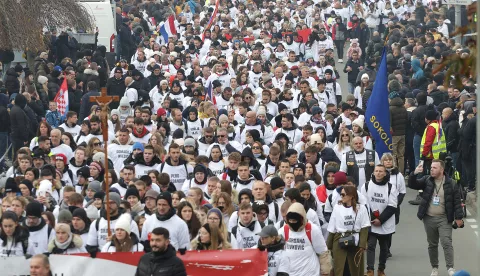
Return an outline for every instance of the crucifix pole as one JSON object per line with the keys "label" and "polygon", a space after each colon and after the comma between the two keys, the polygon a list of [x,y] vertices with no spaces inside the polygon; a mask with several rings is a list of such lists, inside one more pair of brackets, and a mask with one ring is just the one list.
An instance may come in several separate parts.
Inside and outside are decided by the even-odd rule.
{"label": "crucifix pole", "polygon": [[102,132],[105,158],[104,162],[105,174],[104,180],[105,184],[106,203],[107,222],[108,236],[111,236],[110,218],[109,195],[109,179],[108,154],[107,150],[108,142],[108,105],[112,102],[119,102],[119,96],[107,96],[107,90],[105,87],[101,89],[101,96],[92,96],[89,98],[90,102],[96,102],[101,108],[101,115],[100,113],[101,120]]}

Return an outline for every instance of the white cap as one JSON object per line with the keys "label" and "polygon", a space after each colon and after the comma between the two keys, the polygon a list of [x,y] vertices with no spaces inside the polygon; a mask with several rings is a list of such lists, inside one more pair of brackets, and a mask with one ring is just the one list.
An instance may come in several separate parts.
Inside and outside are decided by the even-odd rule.
{"label": "white cap", "polygon": [[131,221],[132,219],[130,214],[122,214],[118,219],[115,224],[115,230],[118,229],[122,229],[128,233],[130,236],[131,230]]}

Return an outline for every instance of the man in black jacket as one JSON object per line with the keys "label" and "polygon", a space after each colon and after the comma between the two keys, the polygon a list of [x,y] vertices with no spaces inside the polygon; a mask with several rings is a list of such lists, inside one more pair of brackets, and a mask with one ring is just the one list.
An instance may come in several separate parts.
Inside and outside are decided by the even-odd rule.
{"label": "man in black jacket", "polygon": [[156,276],[165,275],[186,276],[186,270],[182,260],[176,256],[176,252],[174,248],[170,243],[169,238],[169,230],[160,227],[153,229],[150,239],[150,245],[153,251],[142,256],[138,264],[135,276]]}
{"label": "man in black jacket", "polygon": [[[124,95],[126,88],[125,83],[125,79],[123,76],[123,71],[121,67],[116,67],[114,71],[114,76],[108,79],[106,87],[107,89],[107,94],[110,96],[119,96],[120,98]],[[119,102],[114,102],[112,101],[109,106],[111,110],[118,108],[119,104]]]}
{"label": "man in black jacket", "polygon": [[13,146],[14,152],[16,153],[18,149],[28,144],[29,140],[29,135],[30,121],[24,109],[27,104],[27,100],[22,94],[18,94],[15,99],[15,103],[10,112],[11,138]]}
{"label": "man in black jacket", "polygon": [[458,151],[459,137],[458,131],[460,127],[456,113],[449,107],[442,109],[442,127],[444,131],[447,145],[447,152],[449,152],[453,160],[453,166],[456,167],[458,155]]}
{"label": "man in black jacket", "polygon": [[348,74],[348,90],[351,95],[352,93],[353,95],[357,80],[357,77],[360,71],[364,69],[362,64],[359,59],[359,54],[355,49],[352,53],[352,57],[347,62],[343,71]]}
{"label": "man in black jacket", "polygon": [[432,275],[438,275],[438,244],[439,238],[444,251],[447,268],[449,275],[455,274],[454,265],[454,253],[452,243],[452,223],[456,224],[459,228],[463,226],[463,210],[461,201],[460,188],[454,181],[444,174],[445,164],[442,160],[434,159],[431,164],[430,175],[423,176],[423,165],[419,165],[416,169],[410,176],[408,186],[413,189],[419,190],[423,190],[422,199],[417,213],[417,217],[424,222],[425,229],[427,236],[429,256],[432,269]]}
{"label": "man in black jacket", "polygon": [[80,122],[83,122],[84,118],[88,117],[90,113],[91,107],[92,107],[94,103],[90,102],[90,96],[100,96],[100,94],[98,91],[97,83],[95,81],[91,81],[87,83],[87,93],[83,95],[80,102],[81,104],[80,108],[80,112],[78,118]]}

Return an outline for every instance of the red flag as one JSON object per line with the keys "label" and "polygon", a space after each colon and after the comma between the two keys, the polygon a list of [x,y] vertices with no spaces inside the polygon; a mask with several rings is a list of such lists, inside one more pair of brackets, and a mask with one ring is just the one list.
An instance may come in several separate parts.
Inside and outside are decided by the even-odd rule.
{"label": "red flag", "polygon": [[297,31],[299,38],[301,37],[303,43],[306,43],[308,40],[309,35],[313,32],[312,31],[309,27],[308,29],[304,29]]}
{"label": "red flag", "polygon": [[54,100],[57,104],[58,111],[60,112],[62,116],[66,114],[69,110],[69,104],[68,89],[67,80],[66,76],[65,76],[59,91],[57,93],[54,99]]}

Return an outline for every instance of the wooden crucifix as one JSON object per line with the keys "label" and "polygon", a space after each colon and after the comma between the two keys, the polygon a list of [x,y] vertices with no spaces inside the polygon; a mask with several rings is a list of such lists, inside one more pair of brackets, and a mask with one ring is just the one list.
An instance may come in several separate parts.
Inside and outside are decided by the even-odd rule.
{"label": "wooden crucifix", "polygon": [[108,174],[109,173],[108,169],[108,155],[107,151],[108,141],[108,107],[111,102],[119,102],[119,96],[107,96],[107,88],[103,87],[101,90],[101,96],[90,96],[89,98],[90,102],[96,102],[101,108],[101,113],[100,115],[102,131],[104,148],[105,158],[104,164],[105,172],[105,178],[104,176],[105,186],[106,202],[105,206],[106,208],[107,218],[108,236],[111,236],[110,218],[109,197],[109,184],[110,186]]}

